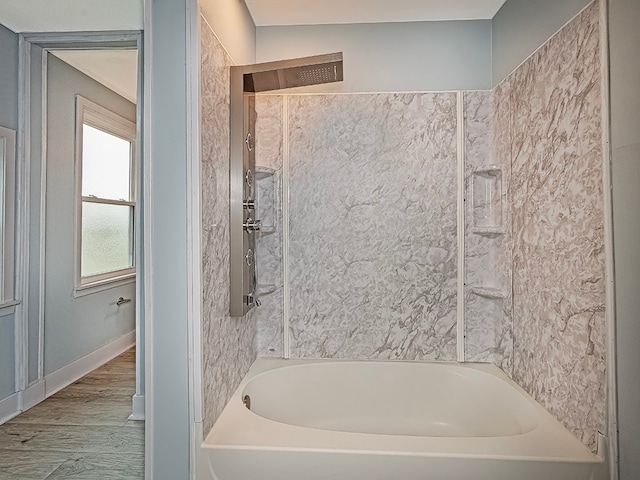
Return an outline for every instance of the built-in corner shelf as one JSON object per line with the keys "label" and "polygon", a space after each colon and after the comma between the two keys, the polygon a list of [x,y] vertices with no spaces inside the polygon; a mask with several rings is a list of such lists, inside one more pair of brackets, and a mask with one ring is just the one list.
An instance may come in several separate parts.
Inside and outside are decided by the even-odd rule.
{"label": "built-in corner shelf", "polygon": [[276,171],[272,168],[264,166],[258,166],[258,164],[255,168],[255,173],[257,181],[258,180],[264,179],[274,175]]}
{"label": "built-in corner shelf", "polygon": [[[256,188],[256,218],[260,219],[262,223],[258,236],[257,249],[257,260],[258,283],[256,286],[256,295],[258,298],[267,296],[275,292],[278,288],[277,272],[272,271],[272,267],[268,264],[261,268],[262,262],[266,259],[262,256],[270,249],[266,246],[278,240],[273,238],[267,240],[266,237],[275,233],[279,224],[279,188],[275,169],[257,165],[255,168]],[[264,252],[261,249],[266,248]]]}
{"label": "built-in corner shelf", "polygon": [[262,223],[260,231],[260,236],[270,235],[276,231],[277,199],[278,192],[275,177],[276,171],[272,168],[261,166],[255,166],[255,172],[257,191],[257,197],[256,201],[257,207],[256,217],[260,219]]}
{"label": "built-in corner shelf", "polygon": [[507,292],[503,289],[492,287],[472,287],[471,292],[478,296],[489,299],[503,299],[507,298]]}
{"label": "built-in corner shelf", "polygon": [[257,286],[256,293],[258,297],[261,297],[272,293],[276,291],[278,287],[274,284],[258,284]]}
{"label": "built-in corner shelf", "polygon": [[264,236],[269,235],[275,233],[276,229],[276,227],[271,225],[263,225],[260,230],[259,233],[260,236]]}
{"label": "built-in corner shelf", "polygon": [[504,233],[503,220],[502,193],[502,168],[498,165],[483,165],[475,168],[472,175],[471,184],[472,214],[471,232],[482,235],[491,236],[496,236]]}
{"label": "built-in corner shelf", "polygon": [[500,227],[472,227],[471,230],[472,233],[484,236],[491,237],[496,237],[504,234],[504,228]]}

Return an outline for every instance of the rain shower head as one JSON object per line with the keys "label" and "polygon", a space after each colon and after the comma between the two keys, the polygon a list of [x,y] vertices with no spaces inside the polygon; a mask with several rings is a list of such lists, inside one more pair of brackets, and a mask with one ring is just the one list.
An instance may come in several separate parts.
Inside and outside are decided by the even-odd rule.
{"label": "rain shower head", "polygon": [[343,63],[342,52],[330,54],[253,65],[252,72],[244,74],[244,92],[259,92],[336,82],[343,80]]}

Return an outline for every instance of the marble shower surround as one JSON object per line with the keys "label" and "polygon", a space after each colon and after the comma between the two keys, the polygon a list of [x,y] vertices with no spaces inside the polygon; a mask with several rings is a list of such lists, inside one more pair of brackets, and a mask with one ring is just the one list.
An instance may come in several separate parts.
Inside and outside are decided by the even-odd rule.
{"label": "marble shower surround", "polygon": [[512,171],[513,263],[514,379],[539,401],[591,448],[596,448],[596,431],[605,431],[605,403],[606,335],[605,314],[604,201],[603,197],[599,9],[595,1],[543,46],[500,85],[497,95],[500,104],[509,104],[510,118],[499,117],[495,130],[508,131],[510,136]]}
{"label": "marble shower surround", "polygon": [[[464,93],[465,149],[465,258],[465,357],[467,361],[480,362],[490,362],[500,366],[507,373],[511,374],[513,349],[513,330],[511,292],[511,241],[508,197],[510,168],[510,145],[505,141],[505,132],[494,128],[494,124],[508,113],[507,104],[496,104],[494,91],[473,91]],[[472,197],[472,184],[476,168],[496,164],[502,171],[502,194],[500,199],[502,210],[502,233],[498,235],[487,235],[474,232],[474,203]],[[486,287],[495,288],[504,292],[506,298],[486,298],[473,293],[473,287]]]}
{"label": "marble shower surround", "polygon": [[[259,95],[256,100],[257,118],[257,136],[256,158],[257,164],[275,168],[278,176],[282,174],[282,114],[283,102],[297,102],[295,116],[309,123],[296,126],[291,107],[287,119],[290,130],[298,129],[298,135],[304,131],[305,138],[327,147],[328,151],[340,143],[329,135],[313,131],[319,126],[344,129],[341,142],[349,143],[346,132],[357,124],[384,134],[389,130],[385,110],[376,111],[376,103],[387,102],[386,97],[403,100],[394,106],[395,114],[403,118],[402,108],[408,109],[407,123],[419,112],[411,111],[414,97],[410,95],[398,97],[388,94],[380,96],[371,95],[321,96],[320,104],[331,98],[336,110],[354,111],[354,115],[344,114],[331,117],[334,113],[329,110],[318,124],[310,120],[316,116],[316,104],[310,97]],[[467,221],[466,262],[466,345],[467,359],[471,361],[489,361],[500,365],[505,371],[510,372],[512,363],[512,329],[510,296],[503,300],[487,300],[471,293],[470,285],[501,284],[510,292],[511,280],[510,276],[511,254],[508,231],[497,240],[470,234],[470,225]],[[493,135],[494,112],[503,112],[507,110],[494,104],[492,91],[465,92],[464,102],[466,138],[466,180],[468,189],[471,172],[475,167],[489,163],[504,162],[503,171],[504,181],[508,179],[510,157],[508,148],[495,149]],[[263,297],[263,306],[256,311],[257,327],[257,347],[259,356],[281,356],[283,352],[283,291],[279,289],[273,294]],[[281,252],[273,242],[282,242],[280,223],[276,234],[265,237],[267,248],[258,253],[259,262],[265,263],[268,271],[265,276],[281,278]],[[308,184],[314,196],[322,196],[328,184],[335,185],[334,173],[323,176],[324,180],[311,178]],[[432,349],[427,359],[455,359],[454,344],[454,331],[450,331],[445,347],[449,350],[443,354]],[[292,347],[294,355],[331,356],[336,353],[310,349],[309,353],[298,350],[294,339]],[[449,129],[445,134],[455,143],[455,121],[452,112],[448,112]],[[388,165],[394,164],[394,156],[403,149],[387,149],[386,158]],[[304,202],[305,194],[292,188],[292,202]],[[454,167],[455,148],[450,143],[447,147],[450,161],[448,167]],[[318,331],[323,331],[323,317],[310,321]],[[454,202],[456,186],[450,183],[446,195]],[[312,292],[316,287],[311,281],[305,288],[315,296],[322,296],[321,292]],[[355,173],[345,177],[345,184],[357,183]],[[406,131],[401,141],[412,143],[411,131]],[[332,212],[331,207],[319,204],[316,208],[322,212]],[[351,320],[354,327],[360,320],[358,308]],[[357,348],[375,350],[359,339]],[[402,179],[386,182],[403,189]],[[397,129],[405,129],[404,119],[394,123]],[[375,212],[377,203],[357,207],[367,207],[370,212]],[[382,142],[371,135],[374,150]],[[409,219],[401,212],[396,219],[411,223]],[[314,332],[307,332],[306,341],[312,344]],[[412,186],[418,191],[429,191],[429,186]],[[446,175],[449,182],[454,181],[453,174],[450,169]],[[314,152],[305,151],[302,155],[313,159]],[[422,243],[422,238],[406,242],[414,245]],[[349,324],[344,320],[336,320],[342,322],[342,328],[347,329]],[[358,172],[369,167],[354,165]],[[506,198],[507,186],[503,184],[503,193]],[[361,357],[373,358],[365,351]],[[309,264],[300,268],[313,270]],[[402,279],[395,287],[402,289]],[[342,301],[337,297],[331,302],[336,303]],[[454,218],[450,209],[449,222]],[[313,165],[325,163],[314,160]],[[431,203],[427,194],[424,201]],[[396,358],[405,358],[401,352]],[[324,265],[330,257],[319,263]],[[380,325],[386,321],[379,317]],[[496,139],[502,134],[495,132]],[[366,235],[361,241],[368,242]],[[450,271],[449,280],[454,280]],[[414,133],[422,131],[420,126]],[[509,217],[505,213],[505,224]],[[347,148],[355,149],[350,143]],[[369,271],[366,276],[374,277]],[[363,298],[367,301],[368,291]],[[311,167],[304,167],[311,173]],[[421,93],[428,96],[434,93]]]}
{"label": "marble shower surround", "polygon": [[[491,92],[465,92],[466,156],[465,172],[467,187],[472,166],[490,163],[502,166],[503,194],[509,207],[505,212],[505,233],[497,239],[470,236],[467,210],[466,339],[467,360],[496,362],[590,447],[595,448],[595,432],[605,428],[605,391],[604,253],[598,9],[593,3]],[[291,356],[455,360],[455,246],[455,94],[408,94],[287,96],[291,185],[290,253],[291,271]],[[256,310],[259,355],[280,355],[282,342],[282,290],[269,297],[269,307]],[[257,112],[281,126],[282,96],[258,97]],[[478,298],[468,290],[473,283],[492,282],[505,287],[507,298],[496,301]],[[258,163],[279,169],[275,155],[285,153],[275,130],[262,159],[258,140]]]}
{"label": "marble shower surround", "polygon": [[381,358],[435,360],[454,360],[456,356],[456,95],[449,93],[421,93],[417,94],[331,95],[288,96],[290,183],[290,214],[291,356],[296,357]]}
{"label": "marble shower surround", "polygon": [[[275,232],[268,235],[259,235],[257,245],[258,283],[274,283],[277,287],[276,291],[261,298],[262,306],[255,311],[256,327],[256,346],[258,357],[283,357],[283,315],[282,234],[282,208],[281,199],[274,199],[277,211],[275,217]],[[274,175],[277,188],[277,194],[281,197],[283,154],[283,97],[278,95],[256,95],[256,165],[268,167],[276,170]],[[269,206],[259,204],[258,209],[263,208]]]}
{"label": "marble shower surround", "polygon": [[202,308],[203,395],[204,417],[203,432],[206,436],[237,386],[256,357],[254,344],[255,328],[253,320],[254,311],[241,318],[229,318],[230,291],[229,278],[229,79],[231,60],[205,20],[201,17],[201,161],[202,255],[203,303]]}

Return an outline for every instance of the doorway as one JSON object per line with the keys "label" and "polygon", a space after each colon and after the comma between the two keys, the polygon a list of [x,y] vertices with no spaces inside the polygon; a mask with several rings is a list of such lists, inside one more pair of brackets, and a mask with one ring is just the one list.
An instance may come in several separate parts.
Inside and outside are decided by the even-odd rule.
{"label": "doorway", "polygon": [[[141,278],[142,268],[142,137],[142,34],[138,32],[99,32],[91,33],[26,34],[21,37],[20,54],[21,67],[22,149],[25,161],[20,166],[19,181],[25,195],[19,215],[22,220],[22,253],[28,260],[21,276],[17,277],[17,287],[24,301],[16,331],[16,386],[23,394],[22,410],[28,409],[135,345],[135,392],[131,400],[131,419],[144,420],[144,327]],[[111,134],[95,117],[83,122],[78,122],[81,102],[92,112],[105,110],[133,126],[128,198],[83,192],[82,159],[82,126]],[[108,214],[93,221],[94,226],[118,226],[130,234],[128,242],[105,243],[110,252],[121,251],[119,257],[129,257],[131,262],[114,269],[94,267],[87,276],[84,267],[87,226],[92,223],[87,213],[97,209]],[[129,57],[128,66],[137,85],[127,89],[101,76],[95,71],[117,58]],[[93,238],[100,242],[108,236],[98,228],[93,230]],[[114,138],[121,140],[125,136],[116,128]],[[83,56],[85,67],[77,63]]]}

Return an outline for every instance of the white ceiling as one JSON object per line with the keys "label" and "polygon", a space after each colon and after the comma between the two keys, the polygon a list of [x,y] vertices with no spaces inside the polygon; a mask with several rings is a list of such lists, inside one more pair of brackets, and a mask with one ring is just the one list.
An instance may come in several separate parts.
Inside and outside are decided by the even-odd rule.
{"label": "white ceiling", "polygon": [[136,104],[137,88],[137,64],[138,58],[136,50],[61,50],[51,51],[51,53],[65,62],[132,102]]}
{"label": "white ceiling", "polygon": [[329,24],[362,23],[402,22],[450,20],[491,19],[505,2],[505,0],[245,0],[256,26]]}
{"label": "white ceiling", "polygon": [[[491,19],[506,0],[245,0],[257,26],[307,24],[402,22],[444,20]],[[0,0],[0,23],[16,32],[119,30],[135,30],[143,28],[143,0]],[[219,0],[201,0],[205,2]]]}
{"label": "white ceiling", "polygon": [[[0,24],[18,33],[29,32],[100,31],[111,30],[143,30],[143,0],[0,0]],[[133,50],[95,50],[75,51],[68,50],[53,52],[56,56],[134,103],[136,99],[137,53]]]}
{"label": "white ceiling", "polygon": [[117,30],[138,30],[143,28],[143,0],[0,0],[0,23],[15,32],[84,31]]}

